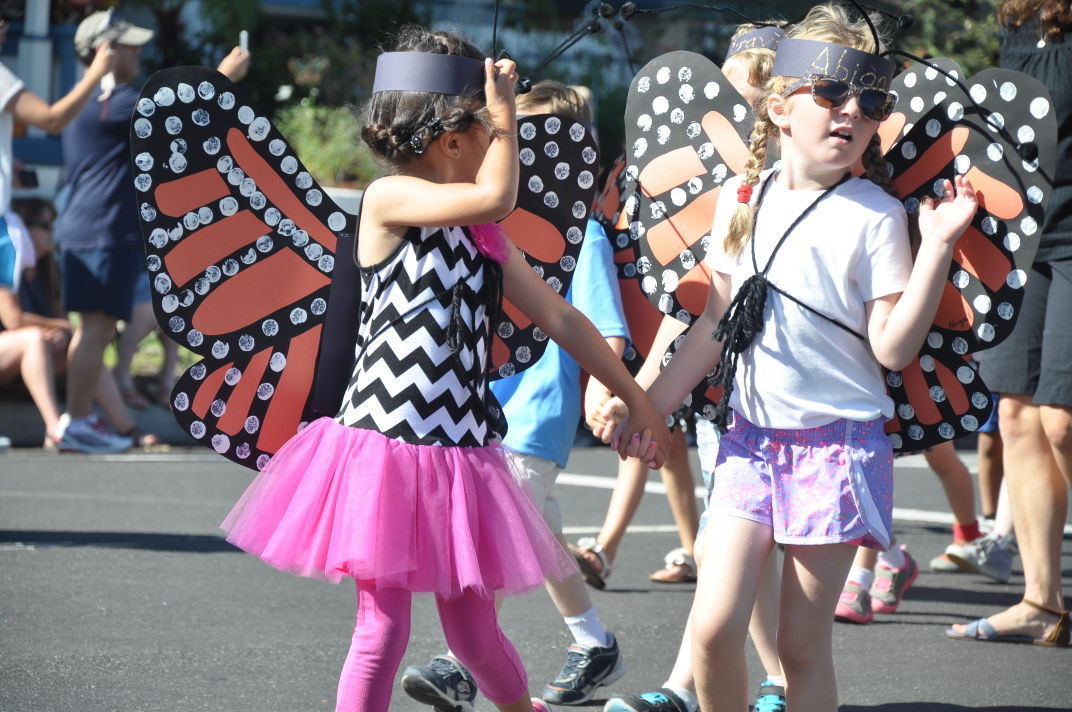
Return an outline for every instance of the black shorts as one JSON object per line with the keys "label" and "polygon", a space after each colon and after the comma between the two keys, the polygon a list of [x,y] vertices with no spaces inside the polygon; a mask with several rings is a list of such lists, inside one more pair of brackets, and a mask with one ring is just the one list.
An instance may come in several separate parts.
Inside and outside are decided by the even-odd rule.
{"label": "black shorts", "polygon": [[1026,284],[1024,298],[1013,332],[998,346],[985,351],[980,365],[983,379],[991,391],[1004,395],[1033,395],[1033,404],[1072,407],[1072,319],[1069,312],[1072,307],[1072,259],[1035,264]]}
{"label": "black shorts", "polygon": [[69,312],[89,313],[99,311],[120,320],[130,320],[136,283],[140,274],[145,271],[145,255],[140,245],[82,250],[74,249],[63,250],[61,269],[63,307]]}

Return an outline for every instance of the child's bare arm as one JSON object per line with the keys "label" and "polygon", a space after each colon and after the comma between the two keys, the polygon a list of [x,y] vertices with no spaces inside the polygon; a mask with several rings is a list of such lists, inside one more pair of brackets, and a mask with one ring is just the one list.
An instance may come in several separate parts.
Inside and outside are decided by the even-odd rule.
{"label": "child's bare arm", "polygon": [[516,203],[519,171],[516,132],[516,112],[513,89],[518,77],[515,62],[503,59],[495,64],[488,58],[485,63],[485,91],[488,101],[487,109],[500,135],[491,136],[476,126],[463,134],[448,132],[439,136],[427,148],[428,152],[443,152],[448,159],[465,159],[483,150],[483,144],[488,144],[474,179],[457,182],[435,176],[395,175],[381,178],[369,186],[362,212],[372,211],[372,220],[386,228],[407,226],[434,227],[449,225],[470,225],[496,221],[510,213]]}
{"label": "child's bare arm", "polygon": [[[657,414],[646,394],[637,384],[591,322],[579,311],[566,302],[535,274],[519,252],[512,247],[508,261],[504,266],[504,293],[507,298],[580,363],[582,367],[626,402],[632,415],[632,427],[622,434],[637,445],[638,454],[644,456],[650,467],[660,467],[669,451],[669,432],[662,417]],[[649,443],[656,443],[657,449],[653,455],[649,450]]]}
{"label": "child's bare arm", "polygon": [[[676,410],[690,390],[699,383],[717,364],[721,357],[722,343],[714,338],[715,330],[729,304],[731,287],[729,275],[714,271],[704,312],[697,319],[674,356],[648,389],[648,394],[659,414],[664,417]],[[630,425],[631,415],[617,427],[610,444],[624,456],[633,456],[636,446],[625,435]]]}
{"label": "child's bare arm", "polygon": [[875,357],[886,369],[899,370],[910,364],[917,355],[936,313],[956,242],[971,222],[978,205],[976,194],[970,182],[959,174],[953,183],[944,181],[944,195],[940,201],[927,200],[921,205],[919,215],[921,242],[907,286],[902,293],[890,295],[867,302],[868,336]]}

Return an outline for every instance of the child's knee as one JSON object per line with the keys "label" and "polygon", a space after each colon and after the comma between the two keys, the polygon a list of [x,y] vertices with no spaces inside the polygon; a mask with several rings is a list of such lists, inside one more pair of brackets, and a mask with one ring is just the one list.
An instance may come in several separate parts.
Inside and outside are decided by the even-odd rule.
{"label": "child's knee", "polygon": [[777,640],[778,657],[784,669],[796,671],[805,670],[809,668],[822,657],[822,651],[817,648],[816,641],[819,637],[810,632],[783,627],[779,629]]}

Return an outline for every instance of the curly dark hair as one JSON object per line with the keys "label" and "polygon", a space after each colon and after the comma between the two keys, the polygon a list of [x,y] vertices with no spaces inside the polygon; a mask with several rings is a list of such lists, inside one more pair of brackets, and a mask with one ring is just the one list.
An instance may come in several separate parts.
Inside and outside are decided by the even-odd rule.
{"label": "curly dark hair", "polygon": [[1019,27],[1037,18],[1040,38],[1051,38],[1072,31],[1072,2],[1068,0],[1004,0],[998,8],[997,17],[1000,24],[1010,29]]}
{"label": "curly dark hair", "polygon": [[[392,90],[375,93],[362,108],[362,138],[377,157],[390,166],[397,167],[404,165],[423,150],[440,132],[464,133],[476,122],[490,131],[494,129],[485,109],[486,99],[482,88],[470,94],[459,96],[430,92]],[[453,55],[482,60],[486,55],[478,48],[457,34],[411,25],[400,30],[390,51],[424,52]],[[424,130],[423,136],[412,142],[415,135]],[[435,124],[436,131],[424,131]]]}

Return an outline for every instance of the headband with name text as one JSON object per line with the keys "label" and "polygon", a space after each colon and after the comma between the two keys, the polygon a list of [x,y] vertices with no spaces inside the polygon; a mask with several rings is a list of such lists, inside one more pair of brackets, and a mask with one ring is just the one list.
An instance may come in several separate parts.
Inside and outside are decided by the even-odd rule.
{"label": "headband with name text", "polygon": [[765,26],[745,33],[739,37],[732,40],[725,58],[728,59],[739,52],[750,49],[769,49],[774,50],[785,35],[785,31],[781,28],[773,26]]}
{"label": "headband with name text", "polygon": [[896,71],[896,65],[893,61],[868,52],[837,44],[805,39],[785,39],[778,44],[772,76],[798,77],[823,76],[844,81],[854,86],[887,89]]}

